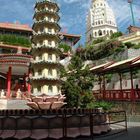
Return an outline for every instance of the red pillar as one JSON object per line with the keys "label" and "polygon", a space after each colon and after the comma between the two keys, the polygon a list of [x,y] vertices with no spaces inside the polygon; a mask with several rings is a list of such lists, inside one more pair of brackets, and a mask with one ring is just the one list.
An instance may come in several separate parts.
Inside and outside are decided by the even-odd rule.
{"label": "red pillar", "polygon": [[[28,95],[30,95],[31,91],[31,86],[28,80]],[[30,79],[30,70],[29,68],[28,75],[28,79]]]}
{"label": "red pillar", "polygon": [[133,94],[135,94],[134,90],[133,79],[133,73],[131,69],[130,71],[131,83],[131,100],[133,101],[135,99],[135,95]]}
{"label": "red pillar", "polygon": [[119,73],[120,79],[120,85],[121,95],[119,96],[121,99],[122,100],[123,99],[123,95],[122,82],[122,75],[123,74]]}
{"label": "red pillar", "polygon": [[11,79],[12,67],[9,67],[7,81],[7,96],[6,94],[7,98],[10,98],[11,88]]}

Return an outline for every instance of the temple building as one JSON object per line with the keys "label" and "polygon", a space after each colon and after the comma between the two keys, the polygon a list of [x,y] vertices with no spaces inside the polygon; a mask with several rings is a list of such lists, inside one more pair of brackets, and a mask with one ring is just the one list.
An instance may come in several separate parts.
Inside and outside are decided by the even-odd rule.
{"label": "temple building", "polygon": [[57,4],[54,0],[42,0],[37,2],[36,3],[35,7],[34,22],[33,27],[32,50],[33,60],[31,64],[33,70],[32,71],[33,73],[31,81],[32,81],[33,92],[34,93],[32,94],[37,96],[42,94],[49,95],[51,96],[60,94],[61,92],[60,84],[59,71],[60,66],[59,61],[60,60],[59,56],[59,52],[58,45],[60,41],[59,35],[58,34],[60,30],[60,25],[59,27],[58,22],[60,18],[58,13],[59,9],[58,5]]}
{"label": "temple building", "polygon": [[87,16],[87,22],[86,20],[87,25],[86,34],[86,42],[87,44],[91,44],[92,41],[96,39],[101,37],[110,36],[112,33],[117,32],[117,26],[115,18],[113,11],[109,5],[108,4],[106,0],[92,0],[92,3]]}
{"label": "temple building", "polygon": [[118,40],[124,43],[130,42],[134,44],[139,44],[140,42],[140,27],[138,27],[130,25],[128,28],[127,27],[129,33],[122,36],[118,38]]}
{"label": "temple building", "polygon": [[14,23],[0,23],[0,89],[1,97],[5,97],[9,98],[18,96],[17,95],[16,93],[19,89],[22,92],[26,93],[27,91],[30,92],[30,85],[28,84],[28,80],[27,78],[29,74],[29,65],[31,57],[30,52],[31,43],[30,41],[30,37],[32,34],[32,29],[27,25],[23,25],[18,23],[12,24]]}

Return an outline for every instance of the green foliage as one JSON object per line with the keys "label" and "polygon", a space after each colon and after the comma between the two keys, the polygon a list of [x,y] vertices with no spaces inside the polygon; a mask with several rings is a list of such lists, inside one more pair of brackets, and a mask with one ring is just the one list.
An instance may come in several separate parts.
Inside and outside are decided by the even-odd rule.
{"label": "green foliage", "polygon": [[105,111],[111,110],[111,109],[114,105],[111,103],[103,101],[99,102],[97,102],[94,104],[94,108],[101,108]]}
{"label": "green foliage", "polygon": [[134,44],[130,42],[126,42],[125,45],[128,49],[132,47],[133,45],[134,47]]}
{"label": "green foliage", "polygon": [[0,42],[4,42],[2,43],[12,45],[17,45],[27,47],[31,47],[31,43],[30,39],[29,39],[25,37],[13,35],[8,34],[2,35],[0,33]]}
{"label": "green foliage", "polygon": [[135,49],[140,49],[140,43],[139,44],[135,44],[135,45],[131,47]]}
{"label": "green foliage", "polygon": [[124,51],[124,49],[125,49],[123,44],[122,43],[118,41],[113,39],[114,40],[108,40],[101,43],[93,47],[79,48],[76,50],[76,55],[78,55],[83,61],[86,60],[96,60],[104,58],[109,56],[115,53],[115,55],[122,51]]}
{"label": "green foliage", "polygon": [[72,50],[71,48],[72,47],[66,44],[62,43],[58,46],[60,49],[63,49],[63,52],[66,53]]}
{"label": "green foliage", "polygon": [[75,55],[72,58],[70,63],[68,67],[68,71],[72,71],[64,76],[67,77],[66,81],[63,82],[62,87],[63,91],[67,98],[66,97],[67,106],[72,108],[74,107],[78,108],[78,107],[82,108],[86,108],[90,103],[94,102],[94,100],[92,92],[93,83],[94,77],[91,72],[90,72],[88,67],[87,66],[84,70],[83,67],[84,66],[82,60],[79,56]]}
{"label": "green foliage", "polygon": [[115,32],[117,33],[113,33],[110,38],[110,39],[114,39],[119,37],[123,35],[122,32]]}
{"label": "green foliage", "polygon": [[135,49],[139,49],[140,47],[140,43],[138,44],[134,44],[130,42],[126,42],[125,45],[128,49],[131,48]]}
{"label": "green foliage", "polygon": [[97,44],[105,41],[105,38],[101,37],[103,38],[99,38],[93,41],[92,44]]}

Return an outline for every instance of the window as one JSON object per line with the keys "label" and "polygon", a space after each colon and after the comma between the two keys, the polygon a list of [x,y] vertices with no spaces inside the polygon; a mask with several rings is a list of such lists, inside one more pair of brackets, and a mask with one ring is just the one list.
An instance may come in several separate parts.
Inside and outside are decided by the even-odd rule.
{"label": "window", "polygon": [[52,60],[52,55],[50,53],[48,56],[48,60]]}
{"label": "window", "polygon": [[95,32],[95,38],[97,36],[97,32]]}
{"label": "window", "polygon": [[98,33],[100,37],[101,35],[102,37],[102,31],[100,29]]}
{"label": "window", "polygon": [[98,21],[99,26],[100,25],[100,21]]}
{"label": "window", "polygon": [[50,68],[48,71],[48,76],[52,76],[52,70]]}
{"label": "window", "polygon": [[48,32],[51,33],[52,31],[52,29],[48,29]]}
{"label": "window", "polygon": [[51,21],[51,19],[52,18],[48,17],[48,21]]}
{"label": "window", "polygon": [[48,45],[52,45],[52,42],[50,41],[48,41]]}
{"label": "window", "polygon": [[38,71],[38,75],[42,75],[42,72],[40,68]]}
{"label": "window", "polygon": [[109,35],[109,31],[107,31],[107,35]]}
{"label": "window", "polygon": [[92,39],[92,35],[90,33],[90,41]]}
{"label": "window", "polygon": [[113,34],[113,32],[114,31],[110,30],[110,34]]}
{"label": "window", "polygon": [[48,92],[51,93],[52,93],[53,88],[51,87],[53,86],[49,86],[48,88]]}

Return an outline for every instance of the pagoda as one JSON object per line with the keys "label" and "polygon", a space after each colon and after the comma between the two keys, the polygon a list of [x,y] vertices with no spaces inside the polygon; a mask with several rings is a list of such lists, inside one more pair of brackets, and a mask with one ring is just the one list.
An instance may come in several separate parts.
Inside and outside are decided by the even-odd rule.
{"label": "pagoda", "polygon": [[118,28],[117,30],[117,25],[114,13],[112,9],[109,5],[107,1],[105,0],[92,0],[91,6],[88,13],[86,22],[87,26],[86,33],[86,40],[87,44],[91,44],[93,40],[92,39],[96,40],[96,39],[104,37],[109,36],[114,33],[117,32]]}
{"label": "pagoda", "polygon": [[32,51],[33,59],[31,63],[32,71],[32,76],[31,80],[32,86],[32,91],[34,96],[46,95],[47,96],[56,96],[61,94],[60,82],[59,73],[60,66],[59,61],[60,60],[59,56],[59,52],[58,45],[60,41],[58,33],[60,31],[60,27],[58,24],[58,22],[60,18],[58,13],[59,9],[59,7],[55,0],[37,0],[35,7],[34,21],[33,28],[33,32],[32,43],[33,43],[32,47]]}

